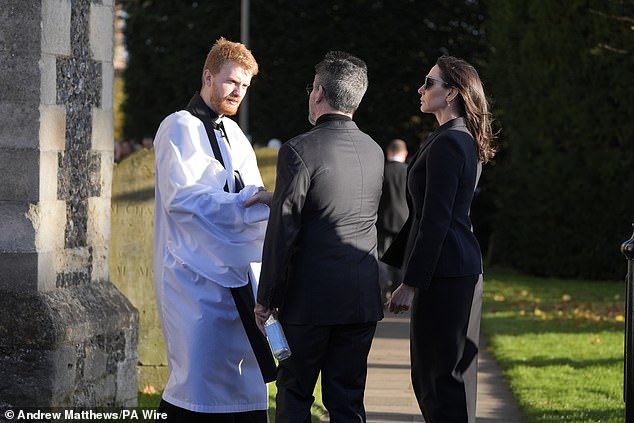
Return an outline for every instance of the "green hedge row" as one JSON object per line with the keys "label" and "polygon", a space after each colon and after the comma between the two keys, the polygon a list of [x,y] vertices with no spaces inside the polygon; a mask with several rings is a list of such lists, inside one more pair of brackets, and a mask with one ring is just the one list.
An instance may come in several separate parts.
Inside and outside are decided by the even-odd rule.
{"label": "green hedge row", "polygon": [[494,47],[488,70],[495,95],[497,116],[502,124],[502,150],[490,179],[497,207],[494,229],[492,258],[529,273],[539,275],[592,278],[622,278],[626,270],[626,261],[619,251],[621,243],[630,236],[634,215],[634,113],[633,107],[634,35],[632,28],[634,13],[632,2],[579,0],[560,1],[490,0],[489,5],[488,40]]}

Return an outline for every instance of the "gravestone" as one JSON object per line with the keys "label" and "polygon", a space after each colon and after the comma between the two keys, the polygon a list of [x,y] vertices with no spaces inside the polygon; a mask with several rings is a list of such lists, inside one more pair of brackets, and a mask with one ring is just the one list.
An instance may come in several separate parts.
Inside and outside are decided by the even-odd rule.
{"label": "gravestone", "polygon": [[113,175],[112,200],[111,214],[112,232],[110,243],[110,273],[112,281],[139,311],[138,385],[141,391],[151,386],[158,390],[163,389],[167,381],[168,373],[166,351],[161,330],[154,290],[152,265],[154,230],[154,193],[155,177],[153,149],[143,150],[134,153],[114,166]]}
{"label": "gravestone", "polygon": [[113,57],[114,0],[3,0],[0,15],[0,165],[3,170],[3,182],[0,186],[0,407],[62,407],[135,406],[137,397],[136,369],[138,317],[135,309],[109,280],[108,259],[113,148]]}

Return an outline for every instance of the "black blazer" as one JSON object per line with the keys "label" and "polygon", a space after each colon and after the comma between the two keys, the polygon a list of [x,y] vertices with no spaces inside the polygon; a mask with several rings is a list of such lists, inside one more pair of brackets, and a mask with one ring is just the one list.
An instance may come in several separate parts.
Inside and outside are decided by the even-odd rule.
{"label": "black blazer", "polygon": [[313,129],[288,141],[280,148],[277,161],[277,176],[264,245],[262,266],[257,297],[260,304],[269,307],[279,307],[281,322],[295,324],[346,324],[379,321],[383,316],[378,276],[378,264],[376,248],[376,219],[381,190],[384,157],[382,150],[372,138],[360,131],[352,120],[342,115],[326,115],[319,118]]}
{"label": "black blazer", "polygon": [[469,211],[481,169],[474,140],[466,126],[463,118],[458,118],[441,125],[419,149],[408,166],[407,189],[409,216],[403,228],[382,258],[383,262],[404,269],[404,283],[411,286],[426,289],[434,278],[470,276],[482,273],[482,264],[480,248],[472,229]]}
{"label": "black blazer", "polygon": [[379,204],[377,227],[379,232],[393,235],[398,233],[407,219],[408,215],[408,207],[406,199],[406,189],[405,185],[407,172],[407,164],[395,161],[389,161],[385,163],[381,200]]}

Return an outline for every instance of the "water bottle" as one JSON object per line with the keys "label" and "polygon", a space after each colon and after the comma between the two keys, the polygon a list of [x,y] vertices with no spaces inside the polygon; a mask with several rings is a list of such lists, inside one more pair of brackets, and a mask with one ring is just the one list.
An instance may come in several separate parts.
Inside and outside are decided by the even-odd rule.
{"label": "water bottle", "polygon": [[277,319],[271,314],[264,324],[265,331],[267,336],[270,347],[276,359],[280,361],[284,360],[291,356],[291,351],[288,344],[281,325]]}

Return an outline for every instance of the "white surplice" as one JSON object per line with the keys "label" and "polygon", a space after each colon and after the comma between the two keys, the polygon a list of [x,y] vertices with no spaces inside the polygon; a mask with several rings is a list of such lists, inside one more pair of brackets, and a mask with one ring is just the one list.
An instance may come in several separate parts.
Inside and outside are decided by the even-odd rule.
{"label": "white surplice", "polygon": [[[186,111],[178,111],[163,120],[155,137],[156,189],[154,259],[154,274],[157,303],[167,350],[170,374],[163,398],[172,404],[192,411],[214,413],[239,412],[268,409],[267,389],[234,303],[230,288],[246,285],[250,274],[255,292],[269,207],[261,204],[245,209],[242,204],[262,183],[254,152],[248,140],[235,122],[227,118],[222,118],[230,145],[222,138],[219,143],[227,170],[215,159],[203,123]],[[239,193],[224,192],[225,183],[233,191],[233,169],[239,172],[246,187]]]}

